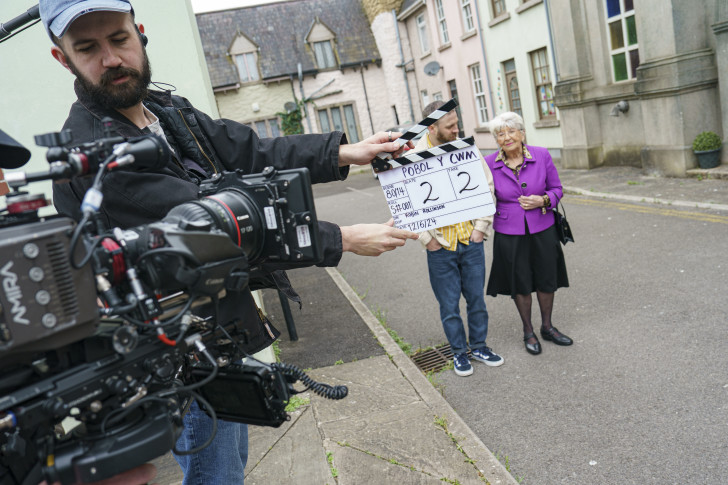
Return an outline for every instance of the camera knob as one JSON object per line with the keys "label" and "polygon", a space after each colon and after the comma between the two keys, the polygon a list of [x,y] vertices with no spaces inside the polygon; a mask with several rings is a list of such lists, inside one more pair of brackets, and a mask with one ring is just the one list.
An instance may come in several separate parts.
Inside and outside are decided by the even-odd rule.
{"label": "camera knob", "polygon": [[57,418],[63,417],[67,415],[69,407],[64,401],[59,399],[47,402],[45,407],[48,413]]}
{"label": "camera knob", "polygon": [[106,380],[106,385],[110,391],[114,394],[118,395],[126,393],[128,389],[127,383],[124,380],[117,377],[112,377]]}
{"label": "camera knob", "polygon": [[261,174],[267,178],[272,178],[276,173],[276,171],[274,167],[270,166],[263,168]]}
{"label": "camera knob", "polygon": [[154,361],[152,370],[158,380],[166,381],[174,376],[176,367],[169,356],[165,356],[161,358]]}

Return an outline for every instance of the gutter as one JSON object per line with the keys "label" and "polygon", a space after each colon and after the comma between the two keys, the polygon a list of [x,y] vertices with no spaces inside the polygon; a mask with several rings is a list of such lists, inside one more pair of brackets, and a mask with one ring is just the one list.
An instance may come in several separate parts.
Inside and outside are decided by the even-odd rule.
{"label": "gutter", "polygon": [[396,19],[401,21],[412,15],[415,11],[424,6],[426,6],[426,0],[418,0],[413,3],[410,7],[403,11],[398,15],[396,15]]}

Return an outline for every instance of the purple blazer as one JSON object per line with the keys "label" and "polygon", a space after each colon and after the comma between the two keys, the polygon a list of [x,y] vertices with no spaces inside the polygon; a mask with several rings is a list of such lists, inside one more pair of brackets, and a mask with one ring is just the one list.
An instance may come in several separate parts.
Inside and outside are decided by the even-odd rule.
{"label": "purple blazer", "polygon": [[556,169],[547,148],[526,145],[524,152],[524,164],[521,169],[518,182],[512,171],[501,160],[495,161],[500,151],[487,156],[485,160],[493,175],[496,201],[496,211],[494,215],[493,230],[499,233],[511,235],[525,235],[525,221],[527,221],[530,233],[536,233],[546,230],[554,224],[554,216],[551,210],[547,209],[544,215],[541,209],[523,210],[518,202],[518,197],[522,195],[541,195],[548,194],[551,203],[551,207],[555,207],[563,196],[562,186]]}

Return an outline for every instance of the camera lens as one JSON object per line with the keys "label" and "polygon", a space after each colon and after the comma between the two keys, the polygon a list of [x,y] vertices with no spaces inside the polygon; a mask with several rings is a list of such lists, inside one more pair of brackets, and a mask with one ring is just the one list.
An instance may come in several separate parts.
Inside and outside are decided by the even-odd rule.
{"label": "camera lens", "polygon": [[165,221],[171,219],[183,219],[189,221],[207,221],[214,227],[226,233],[236,245],[242,248],[250,264],[255,264],[262,250],[265,237],[263,218],[254,202],[244,192],[234,189],[225,189],[196,201],[187,202],[172,209],[165,218]]}

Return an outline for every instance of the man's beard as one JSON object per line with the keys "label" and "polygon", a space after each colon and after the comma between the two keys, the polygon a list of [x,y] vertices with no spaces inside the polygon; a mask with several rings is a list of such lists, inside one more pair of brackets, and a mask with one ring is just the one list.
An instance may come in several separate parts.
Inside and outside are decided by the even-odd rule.
{"label": "man's beard", "polygon": [[[151,69],[147,54],[143,50],[143,60],[142,71],[127,67],[109,68],[101,77],[99,84],[95,84],[85,77],[67,57],[69,67],[78,80],[81,86],[94,102],[108,109],[125,109],[133,106],[140,102],[146,97],[151,79]],[[129,80],[120,85],[112,84],[113,80],[122,76],[128,76]]]}
{"label": "man's beard", "polygon": [[438,145],[454,141],[457,137],[458,136],[454,136],[449,133],[443,132],[438,131],[435,135],[435,139],[436,139]]}

